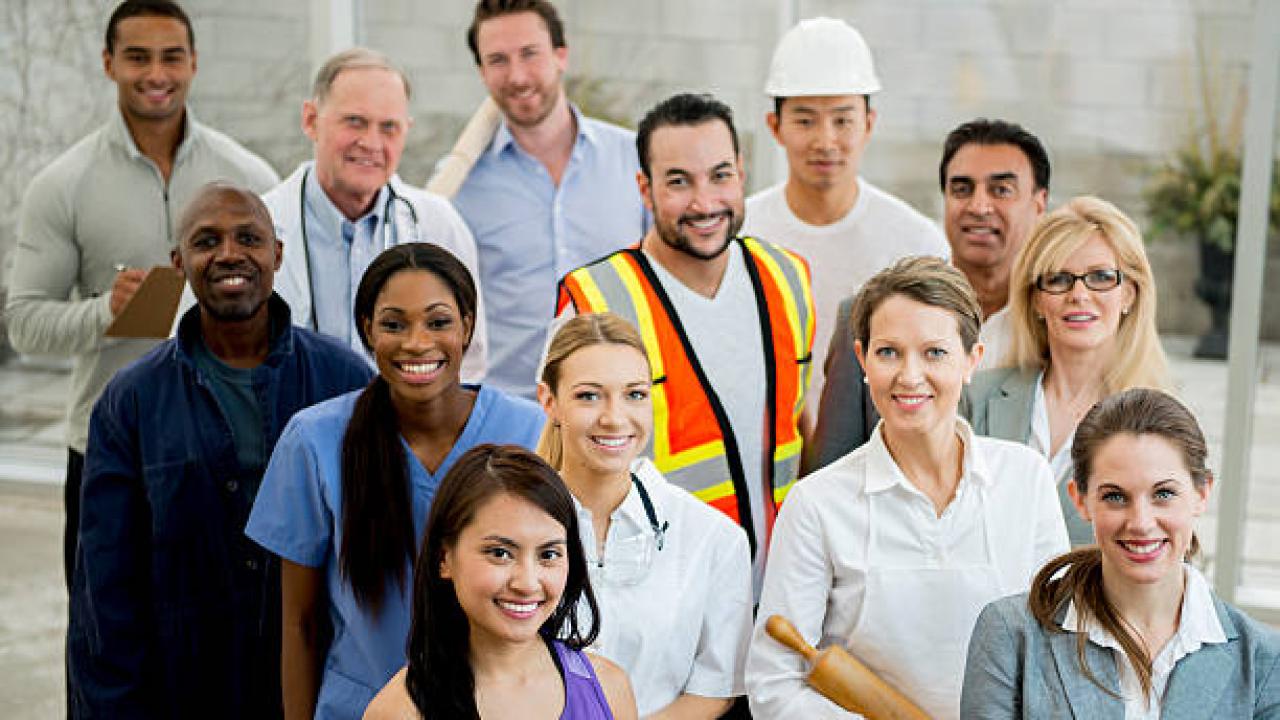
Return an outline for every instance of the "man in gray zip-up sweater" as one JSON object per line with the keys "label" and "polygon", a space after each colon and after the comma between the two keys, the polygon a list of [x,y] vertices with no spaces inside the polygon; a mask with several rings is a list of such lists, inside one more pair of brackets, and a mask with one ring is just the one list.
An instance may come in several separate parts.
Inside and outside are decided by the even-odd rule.
{"label": "man in gray zip-up sweater", "polygon": [[67,579],[71,577],[78,521],[80,477],[87,440],[90,410],[113,373],[155,345],[157,341],[104,338],[104,331],[136,291],[148,268],[167,263],[175,227],[184,205],[204,184],[220,178],[262,192],[277,184],[279,178],[268,164],[224,135],[198,124],[184,102],[197,65],[191,22],[179,6],[168,0],[126,0],[117,7],[108,24],[103,58],[105,74],[117,85],[119,113],[37,173],[24,195],[6,311],[10,341],[18,352],[71,355],[75,359],[68,410],[65,553]]}

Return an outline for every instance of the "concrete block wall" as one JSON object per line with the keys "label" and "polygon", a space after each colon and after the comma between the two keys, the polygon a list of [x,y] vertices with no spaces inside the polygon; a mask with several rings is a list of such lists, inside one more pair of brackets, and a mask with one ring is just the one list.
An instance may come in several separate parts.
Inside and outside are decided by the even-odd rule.
{"label": "concrete block wall", "polygon": [[[864,163],[864,173],[937,218],[942,208],[935,172],[942,139],[957,124],[978,115],[1015,119],[1038,134],[1049,148],[1054,166],[1051,205],[1086,192],[1110,199],[1145,225],[1145,205],[1140,196],[1149,171],[1181,141],[1200,108],[1197,41],[1205,51],[1220,118],[1225,119],[1246,79],[1252,33],[1250,0],[1020,0],[977,0],[960,4],[925,0],[801,0],[800,16],[824,14],[845,18],[861,30],[871,46],[886,90],[875,98],[880,122]],[[1198,333],[1208,325],[1208,313],[1192,293],[1198,265],[1195,246],[1185,241],[1154,244],[1150,254],[1160,284],[1160,325],[1164,331]],[[1280,338],[1280,281],[1268,285],[1263,336]],[[1280,253],[1272,241],[1271,264]]]}
{"label": "concrete block wall", "polygon": [[201,120],[233,136],[244,145],[269,161],[281,176],[289,174],[299,161],[310,156],[310,145],[300,130],[300,104],[310,89],[309,38],[309,2],[263,2],[256,0],[188,0],[183,4],[191,15],[197,36],[199,66],[190,96],[190,105]]}
{"label": "concrete block wall", "polygon": [[[1018,120],[1044,138],[1054,159],[1053,203],[1084,192],[1102,195],[1141,218],[1141,189],[1150,166],[1179,142],[1198,103],[1195,42],[1199,38],[1228,89],[1245,79],[1254,0],[796,0],[799,18],[823,14],[846,18],[862,30],[873,50],[885,90],[873,100],[880,120],[863,165],[864,175],[935,217],[941,215],[935,168],[943,136],[956,124],[983,114]],[[649,106],[675,91],[711,91],[735,108],[753,190],[775,183],[784,169],[762,119],[770,104],[760,91],[784,10],[776,0],[658,0],[641,4],[608,0],[558,0],[570,42],[570,75],[592,90],[587,103],[633,124]],[[0,113],[0,165],[7,169],[0,187],[0,255],[10,249],[24,179],[101,121],[115,97],[100,68],[101,31],[114,2],[70,3],[6,0],[0,15],[0,102],[27,114]],[[235,136],[286,174],[311,151],[298,126],[300,104],[310,88],[310,0],[185,0],[196,26],[199,69],[190,100],[199,118]],[[386,52],[405,66],[414,88],[411,104],[416,120],[400,171],[409,182],[423,182],[485,93],[463,38],[473,8],[470,0],[361,0],[363,43]],[[1198,332],[1206,317],[1190,295],[1195,249],[1174,244],[1152,252],[1163,288],[1162,328]],[[1280,312],[1265,319],[1271,337],[1280,337]],[[1280,306],[1280,283],[1271,283],[1267,306]]]}
{"label": "concrete block wall", "polygon": [[[621,3],[598,0],[564,0],[557,4],[565,21],[570,50],[568,78],[586,81],[596,91],[587,99],[609,115],[631,125],[656,101],[678,90],[713,91],[742,113],[749,106],[751,117],[763,113],[763,98],[757,98],[769,54],[760,51],[756,37],[772,31],[769,0],[687,2],[675,0],[653,3]],[[431,5],[394,0],[367,4],[365,17],[366,43],[386,52],[405,66],[415,85],[413,105],[417,121],[402,165],[404,177],[420,181],[428,175],[436,159],[443,154],[485,93],[464,38],[473,8],[468,1]],[[745,130],[750,148],[754,134]]]}

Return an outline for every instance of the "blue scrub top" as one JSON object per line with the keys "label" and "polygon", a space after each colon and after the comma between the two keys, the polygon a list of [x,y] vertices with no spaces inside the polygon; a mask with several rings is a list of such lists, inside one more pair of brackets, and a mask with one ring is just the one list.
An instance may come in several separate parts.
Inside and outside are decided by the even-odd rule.
{"label": "blue scrub top", "polygon": [[[327,652],[315,718],[359,718],[372,698],[406,662],[405,648],[410,622],[411,582],[402,590],[389,578],[381,614],[373,616],[357,604],[350,586],[340,576],[337,559],[342,540],[341,446],[354,405],[361,390],[342,395],[297,413],[284,430],[272,456],[246,528],[247,535],[268,550],[296,564],[325,569],[333,638]],[[435,474],[429,473],[401,438],[407,460],[412,491],[412,514],[416,536],[423,534],[430,504],[441,479],[463,453],[476,445],[486,443],[511,443],[534,448],[546,418],[538,405],[487,386],[467,386],[477,390],[476,402],[461,434]]]}

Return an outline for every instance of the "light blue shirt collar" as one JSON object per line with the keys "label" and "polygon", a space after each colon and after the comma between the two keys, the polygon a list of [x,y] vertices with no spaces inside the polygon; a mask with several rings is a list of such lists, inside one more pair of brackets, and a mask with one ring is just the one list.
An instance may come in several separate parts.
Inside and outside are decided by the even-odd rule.
{"label": "light blue shirt collar", "polygon": [[579,137],[558,185],[538,160],[516,146],[506,125],[500,126],[494,141],[480,157],[453,202],[473,233],[481,259],[479,282],[487,309],[489,365],[486,381],[513,393],[533,398],[538,359],[545,348],[546,328],[555,311],[557,282],[576,268],[637,241],[648,228],[648,218],[635,182],[638,166],[633,132],[581,116],[575,108]]}
{"label": "light blue shirt collar", "polygon": [[[304,190],[308,209],[315,214],[324,232],[332,228],[341,228],[343,222],[358,226],[372,220],[372,231],[379,231],[389,190],[386,184],[381,188],[369,212],[353,222],[348,220],[336,206],[321,186],[313,163],[306,173]],[[313,233],[313,228],[308,225],[308,234]]]}
{"label": "light blue shirt collar", "polygon": [[[569,108],[574,120],[577,131],[575,149],[584,142],[594,146],[598,143],[594,126],[584,122],[580,110],[573,104],[569,102]],[[504,116],[495,132],[489,152],[498,156],[509,148],[519,148]]]}
{"label": "light blue shirt collar", "polygon": [[352,315],[355,290],[364,271],[382,249],[381,223],[389,191],[385,185],[379,192],[369,213],[353,222],[346,219],[321,186],[313,166],[308,170],[303,190],[306,207],[301,222],[305,223],[309,282],[313,304],[312,309],[317,329],[322,333],[335,337],[362,353]]}

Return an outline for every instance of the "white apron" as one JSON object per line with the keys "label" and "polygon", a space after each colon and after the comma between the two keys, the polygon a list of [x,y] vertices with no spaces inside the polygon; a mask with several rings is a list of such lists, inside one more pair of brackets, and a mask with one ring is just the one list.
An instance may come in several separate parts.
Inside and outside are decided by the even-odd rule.
{"label": "white apron", "polygon": [[877,529],[877,503],[900,501],[881,492],[868,495],[868,570],[861,614],[846,640],[846,648],[879,676],[937,720],[958,720],[968,641],[980,611],[988,603],[1005,595],[996,565],[986,489],[974,483],[972,491],[978,492],[986,563],[938,568],[923,566],[887,567],[879,555],[879,539]]}

